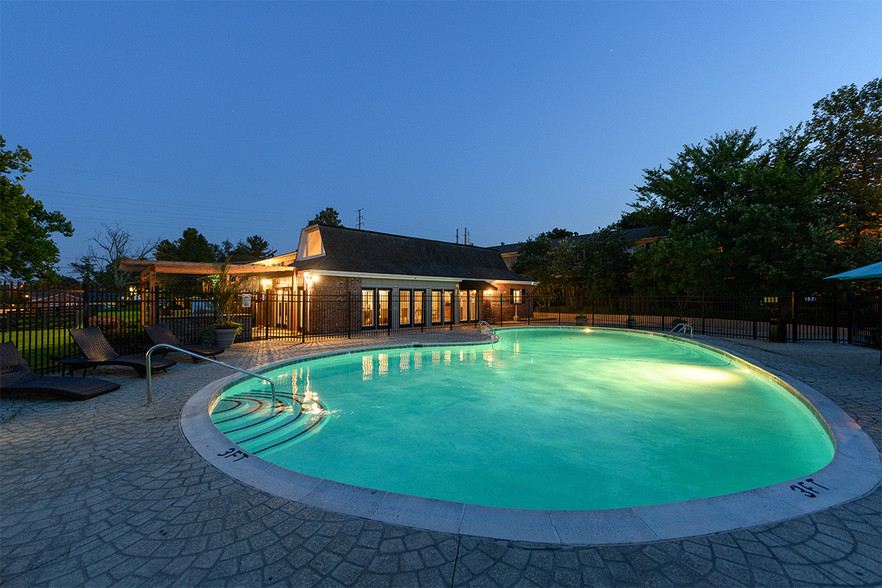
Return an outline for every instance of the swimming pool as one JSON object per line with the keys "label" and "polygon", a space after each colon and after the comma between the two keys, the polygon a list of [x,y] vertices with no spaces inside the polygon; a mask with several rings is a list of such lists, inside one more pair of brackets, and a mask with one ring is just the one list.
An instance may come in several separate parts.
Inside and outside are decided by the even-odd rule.
{"label": "swimming pool", "polygon": [[735,358],[680,339],[606,329],[529,328],[501,330],[497,343],[470,347],[409,348],[359,352],[301,362],[263,372],[276,382],[277,407],[272,407],[265,387],[247,379],[228,388],[212,403],[212,420],[241,450],[293,471],[354,486],[459,503],[532,510],[589,510],[626,508],[694,500],[764,487],[812,474],[831,462],[835,447],[824,424],[798,394]]}

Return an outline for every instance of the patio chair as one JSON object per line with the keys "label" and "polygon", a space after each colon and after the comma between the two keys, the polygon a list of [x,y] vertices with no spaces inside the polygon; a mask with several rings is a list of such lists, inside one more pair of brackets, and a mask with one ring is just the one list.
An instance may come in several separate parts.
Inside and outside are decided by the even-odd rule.
{"label": "patio chair", "polygon": [[48,393],[72,400],[83,400],[119,389],[120,385],[116,383],[96,378],[77,378],[58,376],[39,376],[31,369],[16,347],[13,342],[0,343],[0,388],[4,394],[12,391],[26,393]]}
{"label": "patio chair", "polygon": [[[147,334],[154,344],[164,344],[171,345],[202,356],[212,358],[224,351],[222,348],[200,344],[192,344],[184,345],[164,322],[156,325],[145,325],[144,329]],[[194,363],[198,362],[199,358],[190,355]],[[157,350],[157,354],[161,350]]]}
{"label": "patio chair", "polygon": [[[125,366],[133,368],[141,378],[146,377],[146,355],[134,354],[120,356],[108,342],[98,326],[93,327],[69,329],[71,336],[81,352],[89,362],[96,366],[115,365]],[[157,357],[151,359],[151,371],[166,370],[177,362],[166,358]]]}

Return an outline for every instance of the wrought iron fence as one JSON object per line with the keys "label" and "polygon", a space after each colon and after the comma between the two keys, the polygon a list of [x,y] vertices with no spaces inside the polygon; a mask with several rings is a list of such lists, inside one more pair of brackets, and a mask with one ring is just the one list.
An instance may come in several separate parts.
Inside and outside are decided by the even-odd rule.
{"label": "wrought iron fence", "polygon": [[[678,323],[690,323],[694,334],[782,341],[815,340],[878,346],[880,329],[880,293],[845,294],[827,293],[778,295],[736,294],[725,296],[625,296],[584,299],[574,306],[563,306],[556,301],[522,294],[483,293],[474,307],[453,301],[452,308],[433,314],[428,297],[422,313],[411,312],[403,325],[396,295],[389,297],[369,316],[365,314],[359,294],[307,294],[302,291],[243,292],[234,320],[242,325],[236,342],[277,339],[294,343],[336,337],[379,337],[406,329],[418,331],[475,327],[482,320],[496,326],[556,324],[616,327],[670,332]],[[178,287],[116,291],[85,288],[69,290],[29,288],[19,284],[0,284],[0,341],[13,341],[34,370],[42,374],[58,369],[57,359],[79,355],[68,329],[97,325],[120,354],[142,351],[151,345],[141,325],[165,322],[185,345],[212,338],[214,322],[207,294],[197,289]]]}

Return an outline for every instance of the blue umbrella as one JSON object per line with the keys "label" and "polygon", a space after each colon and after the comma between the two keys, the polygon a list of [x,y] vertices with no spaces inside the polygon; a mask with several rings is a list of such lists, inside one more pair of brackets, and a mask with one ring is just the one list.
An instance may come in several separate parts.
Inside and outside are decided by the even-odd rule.
{"label": "blue umbrella", "polygon": [[882,278],[882,262],[878,262],[872,264],[823,278],[826,279],[853,280],[856,279],[878,279]]}

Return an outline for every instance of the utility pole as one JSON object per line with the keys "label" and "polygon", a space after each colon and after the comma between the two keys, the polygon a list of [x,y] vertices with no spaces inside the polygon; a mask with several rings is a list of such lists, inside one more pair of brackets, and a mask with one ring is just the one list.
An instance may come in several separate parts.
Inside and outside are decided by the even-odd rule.
{"label": "utility pole", "polygon": [[459,244],[459,230],[457,227],[456,232],[456,243]]}
{"label": "utility pole", "polygon": [[468,229],[466,226],[464,229],[464,237],[463,244],[467,245],[471,244],[469,242],[469,236]]}
{"label": "utility pole", "polygon": [[357,229],[361,231],[363,224],[363,218],[362,214],[363,208],[361,208],[357,210]]}

